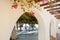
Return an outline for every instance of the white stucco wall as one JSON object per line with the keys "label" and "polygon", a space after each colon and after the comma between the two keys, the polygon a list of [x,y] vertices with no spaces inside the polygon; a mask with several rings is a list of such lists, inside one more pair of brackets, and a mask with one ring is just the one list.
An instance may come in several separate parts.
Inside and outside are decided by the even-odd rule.
{"label": "white stucco wall", "polygon": [[[11,33],[15,23],[15,20],[16,22],[22,12],[22,11],[19,6],[17,9],[12,9],[11,7],[12,3],[11,5],[10,0],[0,0],[0,19],[1,17],[0,22],[0,40],[9,40],[10,36]],[[19,9],[18,10],[18,8],[19,8]],[[21,13],[20,14],[20,12],[21,12]]]}
{"label": "white stucco wall", "polygon": [[60,23],[60,19],[56,19],[59,21],[56,22]]}
{"label": "white stucco wall", "polygon": [[[20,8],[19,6],[17,9],[12,9],[11,6],[12,5],[9,0],[0,0],[0,40],[9,40],[9,39],[11,35],[12,30],[15,24],[15,23],[18,19],[23,13],[23,12]],[[49,40],[50,39],[49,34],[49,27],[50,25],[51,15],[49,14],[50,13],[41,8],[37,9],[33,7],[29,10],[33,10],[35,13],[35,15],[39,23],[39,27],[40,25],[39,30],[39,40]]]}
{"label": "white stucco wall", "polygon": [[[51,22],[50,27],[51,35],[56,38],[57,30],[57,19],[54,17],[52,17],[51,21],[50,24]],[[52,14],[52,16],[53,16],[53,15]]]}
{"label": "white stucco wall", "polygon": [[[51,20],[50,14],[45,11],[45,10],[41,8],[39,9],[34,8],[30,9],[33,10],[36,14],[37,16],[39,14],[41,16],[38,16],[38,19],[40,20],[37,20],[41,22],[42,20],[40,19],[39,18],[42,17],[43,19],[43,22],[45,23],[40,24],[39,22],[39,25],[43,25],[44,26],[40,26],[39,29],[39,35],[40,33],[39,37],[41,38],[38,39],[45,40],[49,40],[50,39],[49,34],[49,28],[50,18]],[[43,12],[43,10],[44,10],[44,11]]]}

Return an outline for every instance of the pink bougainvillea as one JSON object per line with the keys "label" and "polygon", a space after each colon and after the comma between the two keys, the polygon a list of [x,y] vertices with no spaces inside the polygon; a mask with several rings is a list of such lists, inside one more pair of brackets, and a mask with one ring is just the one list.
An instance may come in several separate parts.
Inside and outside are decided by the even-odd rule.
{"label": "pink bougainvillea", "polygon": [[34,16],[35,13],[32,11],[31,10],[31,14]]}
{"label": "pink bougainvillea", "polygon": [[49,2],[48,0],[41,0],[40,3],[41,4],[45,4]]}
{"label": "pink bougainvillea", "polygon": [[12,5],[13,6],[11,7],[16,9],[18,6],[18,5],[19,4],[15,3]]}

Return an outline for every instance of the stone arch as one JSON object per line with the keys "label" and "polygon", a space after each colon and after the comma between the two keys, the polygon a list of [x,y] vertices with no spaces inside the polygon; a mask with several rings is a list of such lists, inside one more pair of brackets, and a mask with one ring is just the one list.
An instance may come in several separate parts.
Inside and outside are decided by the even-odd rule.
{"label": "stone arch", "polygon": [[[18,30],[18,25],[22,23],[24,24],[25,23],[25,24],[38,24],[37,18],[35,16],[33,13],[30,12],[25,12],[21,14],[21,16],[18,18],[18,20],[17,19],[16,26],[17,26],[17,30]],[[25,22],[23,17],[25,17],[25,19],[26,21]],[[26,17],[29,17],[30,19],[27,19]],[[20,20],[20,23],[17,22]],[[23,19],[21,20],[21,18]],[[34,23],[32,21],[34,21]],[[26,16],[26,17],[25,17]],[[27,20],[26,19],[27,19]],[[23,21],[22,20],[23,20]],[[28,20],[29,20],[29,21]],[[22,21],[22,22],[21,21]],[[30,22],[29,22],[30,21]]]}
{"label": "stone arch", "polygon": [[51,39],[56,40],[57,30],[57,20],[52,14],[51,17],[49,25],[49,30],[50,40],[53,40]]}
{"label": "stone arch", "polygon": [[[39,38],[37,39],[41,40],[45,40],[45,30],[44,25],[45,27],[44,20],[41,15],[40,16],[37,12],[33,12],[36,13],[34,15],[36,18],[38,22],[39,27],[38,31],[39,29],[38,36]],[[20,14],[21,17],[22,14],[24,13]],[[18,17],[18,19],[19,19],[19,18]],[[43,31],[44,31],[44,32],[43,33]]]}
{"label": "stone arch", "polygon": [[[39,25],[39,34],[38,35],[39,38],[38,38],[39,40],[50,40],[50,36],[49,36],[49,24],[50,24],[50,20],[52,20],[49,18],[50,17],[50,15],[48,15],[48,13],[46,11],[47,15],[46,14],[44,14],[44,12],[42,10],[39,10],[35,8],[34,7],[29,10],[34,12],[35,14],[34,15],[36,17],[37,20]],[[24,13],[20,14],[20,17]],[[42,9],[42,8],[41,8]],[[47,15],[48,15],[48,16]]]}
{"label": "stone arch", "polygon": [[51,31],[50,35],[55,39],[56,38],[57,30],[57,19],[54,17],[52,17],[50,23],[50,33]]}

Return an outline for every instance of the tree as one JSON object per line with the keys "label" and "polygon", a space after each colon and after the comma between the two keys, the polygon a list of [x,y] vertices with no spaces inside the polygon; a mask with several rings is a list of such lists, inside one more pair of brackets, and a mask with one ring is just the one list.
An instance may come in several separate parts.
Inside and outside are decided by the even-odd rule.
{"label": "tree", "polygon": [[[25,12],[18,20],[16,23],[19,24],[23,23],[34,24],[38,24],[38,22],[36,18],[35,19],[35,15],[34,17],[31,13],[27,12]],[[33,28],[33,25],[30,26]]]}

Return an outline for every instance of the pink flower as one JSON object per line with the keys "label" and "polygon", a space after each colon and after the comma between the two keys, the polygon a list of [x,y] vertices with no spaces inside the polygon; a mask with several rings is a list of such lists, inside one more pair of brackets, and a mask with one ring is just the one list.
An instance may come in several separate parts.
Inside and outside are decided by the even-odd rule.
{"label": "pink flower", "polygon": [[19,4],[15,3],[12,5],[13,6],[11,7],[16,9],[18,6],[18,5]]}
{"label": "pink flower", "polygon": [[35,13],[32,11],[31,10],[31,14],[34,16]]}

